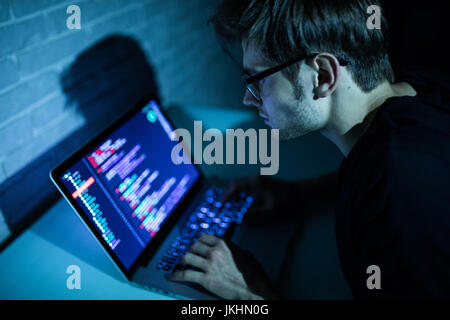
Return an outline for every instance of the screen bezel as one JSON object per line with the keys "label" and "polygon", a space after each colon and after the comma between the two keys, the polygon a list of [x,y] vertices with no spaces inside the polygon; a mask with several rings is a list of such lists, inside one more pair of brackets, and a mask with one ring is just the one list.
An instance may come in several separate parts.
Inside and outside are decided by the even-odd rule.
{"label": "screen bezel", "polygon": [[154,100],[158,106],[161,113],[174,130],[176,128],[167,116],[158,99],[155,95],[151,95],[142,100],[112,123],[94,138],[87,142],[50,172],[50,178],[64,197],[70,204],[98,241],[128,280],[132,280],[132,275],[143,261],[148,260],[160,245],[162,241],[177,221],[187,204],[189,199],[199,188],[204,177],[200,169],[194,162],[191,154],[191,162],[199,173],[199,178],[173,209],[171,213],[161,227],[157,234],[151,240],[136,259],[129,269],[126,269],[114,252],[104,241],[94,224],[88,217],[60,180],[61,176],[93,148],[100,143],[149,103]]}

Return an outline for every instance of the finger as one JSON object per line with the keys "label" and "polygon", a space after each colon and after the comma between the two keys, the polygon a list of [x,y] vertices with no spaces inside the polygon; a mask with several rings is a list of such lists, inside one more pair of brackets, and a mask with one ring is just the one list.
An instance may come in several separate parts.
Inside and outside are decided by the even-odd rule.
{"label": "finger", "polygon": [[187,282],[191,282],[199,284],[202,284],[203,282],[204,273],[202,272],[191,270],[186,270],[182,271],[177,271],[169,275],[169,279],[173,281],[177,281],[180,282],[184,281]]}
{"label": "finger", "polygon": [[197,254],[206,258],[208,257],[211,250],[211,247],[208,245],[206,245],[201,242],[196,242],[191,246],[190,251],[191,252]]}
{"label": "finger", "polygon": [[188,253],[183,256],[182,261],[184,264],[196,267],[202,270],[205,270],[206,272],[207,266],[207,260],[199,256],[192,253]]}
{"label": "finger", "polygon": [[218,244],[221,239],[214,236],[210,234],[204,233],[204,235],[203,233],[199,239],[199,242],[201,242],[210,246],[214,246]]}

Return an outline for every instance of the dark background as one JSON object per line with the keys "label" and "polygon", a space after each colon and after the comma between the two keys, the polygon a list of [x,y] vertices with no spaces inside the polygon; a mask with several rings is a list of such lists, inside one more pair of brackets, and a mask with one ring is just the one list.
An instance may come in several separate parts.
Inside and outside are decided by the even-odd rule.
{"label": "dark background", "polygon": [[413,65],[422,65],[429,66],[450,72],[449,45],[450,20],[449,17],[449,5],[448,1],[412,1],[398,0],[394,1],[383,0],[382,4],[391,29],[390,50],[390,57],[394,70],[402,66]]}

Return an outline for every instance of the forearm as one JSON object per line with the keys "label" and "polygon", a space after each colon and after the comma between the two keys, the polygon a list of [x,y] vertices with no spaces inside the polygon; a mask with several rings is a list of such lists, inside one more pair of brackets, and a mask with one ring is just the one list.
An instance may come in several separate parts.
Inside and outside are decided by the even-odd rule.
{"label": "forearm", "polygon": [[314,178],[308,179],[288,183],[287,190],[285,196],[289,199],[285,199],[294,204],[293,209],[301,210],[303,212],[329,211],[333,209],[334,207],[337,194],[338,172],[337,171]]}

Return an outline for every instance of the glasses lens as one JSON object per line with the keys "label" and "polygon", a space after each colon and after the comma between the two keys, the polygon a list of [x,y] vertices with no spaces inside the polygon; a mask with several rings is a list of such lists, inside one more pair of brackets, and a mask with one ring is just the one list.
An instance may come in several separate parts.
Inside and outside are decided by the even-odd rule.
{"label": "glasses lens", "polygon": [[252,83],[247,85],[247,88],[256,100],[259,101],[261,100],[259,90],[258,85],[254,83]]}

